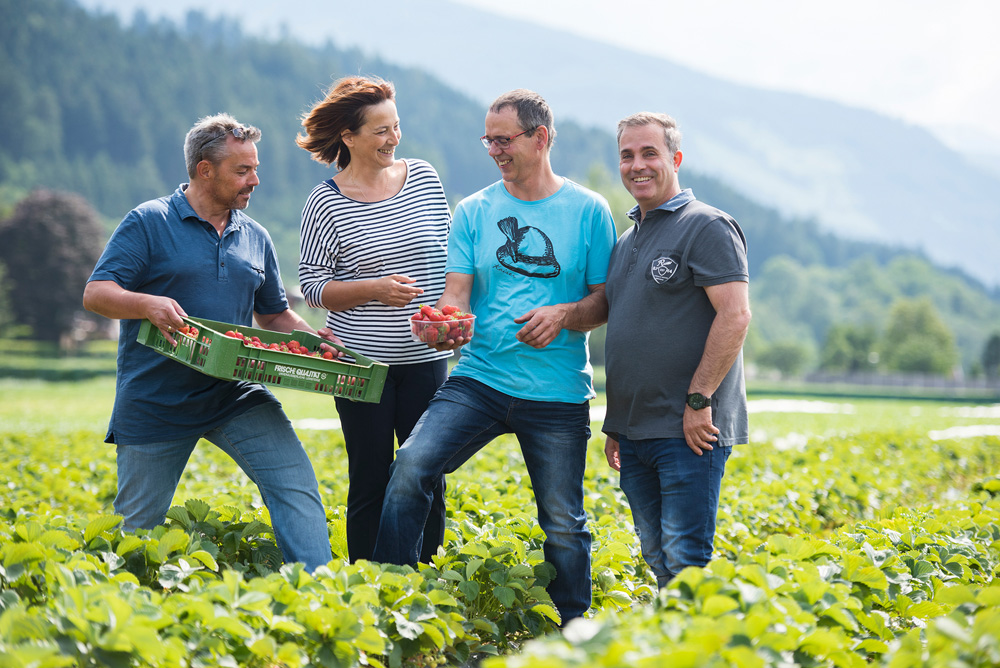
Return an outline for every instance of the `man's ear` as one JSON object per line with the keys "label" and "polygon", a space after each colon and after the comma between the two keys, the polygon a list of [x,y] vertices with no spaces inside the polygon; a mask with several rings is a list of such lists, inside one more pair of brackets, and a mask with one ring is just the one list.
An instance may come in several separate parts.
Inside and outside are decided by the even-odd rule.
{"label": "man's ear", "polygon": [[196,166],[196,175],[202,179],[211,179],[215,167],[209,160],[201,160]]}
{"label": "man's ear", "polygon": [[543,125],[536,127],[535,133],[533,138],[536,142],[540,140],[539,145],[538,143],[536,148],[543,149],[547,146],[548,142],[549,135],[547,127]]}

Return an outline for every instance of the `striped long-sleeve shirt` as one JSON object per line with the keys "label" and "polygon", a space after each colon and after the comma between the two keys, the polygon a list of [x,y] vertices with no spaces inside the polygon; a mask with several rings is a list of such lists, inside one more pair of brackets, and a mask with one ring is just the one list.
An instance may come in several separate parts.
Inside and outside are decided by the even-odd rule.
{"label": "striped long-sleeve shirt", "polygon": [[299,274],[300,286],[308,306],[322,308],[321,295],[326,282],[365,280],[396,274],[408,275],[425,293],[405,307],[392,307],[374,300],[347,310],[328,312],[326,323],[349,349],[388,364],[412,364],[450,356],[450,351],[436,351],[411,338],[408,319],[423,304],[434,305],[444,291],[448,236],[452,218],[443,188],[435,169],[423,160],[406,159],[407,176],[401,191],[389,199],[377,202],[361,202],[342,195],[330,179],[316,186],[308,198],[302,213]]}

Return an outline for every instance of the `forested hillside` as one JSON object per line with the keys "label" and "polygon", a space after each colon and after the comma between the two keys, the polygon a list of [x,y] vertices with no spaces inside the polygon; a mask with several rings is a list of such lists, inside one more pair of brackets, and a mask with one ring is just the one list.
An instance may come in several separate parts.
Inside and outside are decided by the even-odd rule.
{"label": "forested hillside", "polygon": [[[300,117],[336,77],[357,73],[376,74],[395,82],[404,136],[399,155],[427,158],[439,170],[452,203],[494,180],[498,173],[480,145],[485,108],[425,73],[375,60],[331,43],[316,49],[288,39],[269,41],[243,35],[237,20],[211,20],[192,12],[183,26],[139,19],[126,28],[116,17],[91,14],[69,0],[0,0],[0,217],[33,186],[82,193],[107,220],[108,230],[137,202],[167,194],[186,179],[181,146],[185,132],[198,117],[224,110],[263,129],[261,182],[249,213],[271,229],[286,277],[294,283],[300,209],[312,185],[331,174],[294,144]],[[750,353],[776,343],[796,342],[806,353],[806,366],[817,363],[830,324],[857,323],[883,330],[890,305],[902,298],[927,295],[954,333],[967,367],[972,368],[991,330],[1000,328],[998,297],[966,277],[945,273],[905,250],[842,239],[819,230],[813,222],[783,218],[771,207],[753,202],[717,181],[682,169],[682,185],[693,187],[698,197],[730,212],[742,223],[749,240],[756,317]],[[562,120],[556,108],[558,139],[552,157],[556,170],[601,191],[610,199],[621,226],[631,201],[618,182],[614,128],[583,128]]]}

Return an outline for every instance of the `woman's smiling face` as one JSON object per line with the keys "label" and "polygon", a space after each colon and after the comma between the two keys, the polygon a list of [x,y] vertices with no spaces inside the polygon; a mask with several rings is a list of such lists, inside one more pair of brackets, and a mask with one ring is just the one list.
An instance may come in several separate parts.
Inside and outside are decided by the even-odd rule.
{"label": "woman's smiling face", "polygon": [[351,161],[386,168],[395,164],[394,152],[401,139],[400,123],[395,103],[391,99],[383,101],[366,109],[365,122],[357,132],[344,134],[344,140],[351,153]]}

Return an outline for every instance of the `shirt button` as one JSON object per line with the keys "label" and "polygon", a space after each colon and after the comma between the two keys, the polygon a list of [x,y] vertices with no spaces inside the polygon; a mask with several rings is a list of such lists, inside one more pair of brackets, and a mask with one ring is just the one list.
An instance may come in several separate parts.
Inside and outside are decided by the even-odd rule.
{"label": "shirt button", "polygon": [[632,251],[632,253],[636,253],[637,252],[637,248],[633,248]]}
{"label": "shirt button", "polygon": [[223,262],[225,261],[221,262],[221,266],[223,267],[225,266],[225,262]]}

